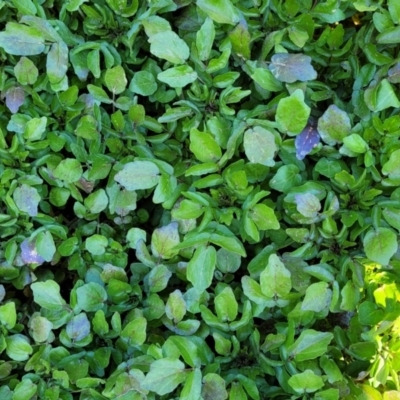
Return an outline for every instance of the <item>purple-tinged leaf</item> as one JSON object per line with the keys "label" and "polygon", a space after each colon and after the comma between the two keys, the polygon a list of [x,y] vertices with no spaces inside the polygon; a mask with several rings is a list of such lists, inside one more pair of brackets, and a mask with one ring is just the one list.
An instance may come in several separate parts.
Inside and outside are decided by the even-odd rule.
{"label": "purple-tinged leaf", "polygon": [[320,141],[320,137],[315,125],[309,122],[300,134],[296,136],[295,142],[296,154],[297,159],[303,160],[307,154],[308,154],[318,145]]}
{"label": "purple-tinged leaf", "polygon": [[5,99],[6,97],[6,104],[9,109],[13,114],[17,113],[20,107],[24,102],[25,98],[25,94],[23,89],[19,87],[10,87],[6,92]]}
{"label": "purple-tinged leaf", "polygon": [[304,216],[310,218],[315,218],[318,214],[321,208],[321,204],[318,198],[314,194],[310,193],[302,193],[295,196],[295,200],[297,207],[298,212]]}
{"label": "purple-tinged leaf", "polygon": [[21,257],[22,261],[26,264],[43,264],[45,260],[38,254],[36,248],[36,244],[35,242],[31,242],[27,239],[25,239],[21,244],[20,248],[21,250]]}
{"label": "purple-tinged leaf", "polygon": [[74,341],[79,341],[83,339],[90,334],[90,323],[85,313],[81,313],[73,317],[68,323],[66,327],[66,332],[70,339]]}
{"label": "purple-tinged leaf", "polygon": [[343,140],[343,138],[349,135],[351,130],[351,121],[349,115],[344,111],[338,108],[336,105],[332,104],[327,109],[322,116],[318,118],[317,128],[320,136],[322,140],[330,146],[334,146],[337,142],[341,143]]}
{"label": "purple-tinged leaf", "polygon": [[13,197],[16,204],[20,211],[25,212],[30,216],[35,217],[38,213],[38,207],[41,197],[36,188],[30,186],[25,184],[20,185],[22,186],[16,188],[13,194]]}
{"label": "purple-tinged leaf", "polygon": [[388,70],[388,81],[392,83],[399,83],[400,81],[400,64],[398,61],[393,67]]}
{"label": "purple-tinged leaf", "polygon": [[317,77],[317,73],[311,64],[311,57],[303,54],[297,54],[279,53],[272,56],[269,68],[275,78],[282,82],[291,83],[298,81],[306,81],[315,80]]}

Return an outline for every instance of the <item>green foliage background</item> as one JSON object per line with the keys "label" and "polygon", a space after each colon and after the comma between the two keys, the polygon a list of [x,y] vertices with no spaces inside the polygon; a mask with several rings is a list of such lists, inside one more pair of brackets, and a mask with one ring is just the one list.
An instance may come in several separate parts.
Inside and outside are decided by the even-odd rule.
{"label": "green foliage background", "polygon": [[397,95],[400,78],[400,2],[359,0],[174,0],[4,0],[0,2],[0,87],[2,99],[0,110],[0,392],[1,400],[60,399],[179,399],[183,400],[264,399],[400,399],[400,340],[400,254],[398,244],[400,225],[400,102]]}

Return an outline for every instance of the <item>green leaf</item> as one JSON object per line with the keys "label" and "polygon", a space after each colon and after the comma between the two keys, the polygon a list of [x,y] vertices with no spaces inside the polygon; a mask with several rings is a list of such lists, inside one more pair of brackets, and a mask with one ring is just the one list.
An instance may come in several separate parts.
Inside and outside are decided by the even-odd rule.
{"label": "green leaf", "polygon": [[231,341],[223,336],[217,332],[214,332],[212,335],[215,342],[215,349],[218,354],[225,356],[229,356],[230,352],[231,354],[232,343]]}
{"label": "green leaf", "polygon": [[158,80],[167,84],[172,87],[177,88],[181,88],[193,82],[197,79],[197,73],[190,66],[186,65],[170,68],[158,74],[157,77]]}
{"label": "green leaf", "polygon": [[165,306],[165,312],[166,316],[170,319],[176,324],[180,322],[183,318],[186,313],[186,303],[180,290],[176,289],[174,292],[170,293],[167,302]]}
{"label": "green leaf", "polygon": [[44,282],[35,282],[31,284],[31,288],[33,292],[34,301],[42,307],[49,310],[59,310],[65,306],[66,302],[62,298],[60,294],[60,287],[54,280],[48,280]]}
{"label": "green leaf", "polygon": [[102,235],[96,234],[94,234],[86,239],[85,243],[85,247],[87,251],[94,255],[103,255],[108,245],[108,241],[106,237]]}
{"label": "green leaf", "polygon": [[199,58],[201,61],[205,61],[209,59],[211,51],[215,37],[215,30],[213,20],[207,17],[201,27],[196,34],[196,46],[198,53]]}
{"label": "green leaf", "polygon": [[98,310],[95,314],[92,320],[93,329],[95,333],[101,336],[106,335],[109,331],[109,327],[107,322],[105,318],[105,315],[103,310]]}
{"label": "green leaf", "polygon": [[33,383],[31,379],[27,378],[18,383],[15,387],[12,399],[15,400],[28,400],[35,396],[36,392],[37,394],[38,386],[34,383]]}
{"label": "green leaf", "polygon": [[8,22],[6,26],[6,30],[0,33],[0,47],[3,47],[6,53],[13,55],[26,56],[36,55],[42,53],[45,49],[45,39],[40,31],[35,28],[13,22]]}
{"label": "green leaf", "polygon": [[245,277],[242,277],[242,285],[244,294],[252,301],[257,304],[264,305],[264,306],[269,304],[272,306],[276,304],[269,301],[269,300],[262,291],[261,288],[260,284],[253,279],[247,276],[243,276]]}
{"label": "green leaf", "polygon": [[154,293],[159,292],[163,290],[167,287],[169,279],[171,278],[172,274],[171,272],[165,265],[159,264],[151,270],[147,278],[150,292]]}
{"label": "green leaf", "polygon": [[270,230],[268,229],[276,230],[280,228],[279,222],[273,210],[269,207],[264,204],[256,204],[250,211],[249,215],[252,220],[256,225],[258,229],[263,230]]}
{"label": "green leaf", "polygon": [[222,248],[217,251],[217,267],[220,271],[224,273],[235,272],[240,268],[241,261],[241,257],[237,254]]}
{"label": "green leaf", "polygon": [[50,196],[49,197],[50,203],[56,206],[60,207],[65,205],[68,200],[70,196],[70,191],[67,189],[63,188],[59,188],[53,187],[50,192]]}
{"label": "green leaf", "polygon": [[256,163],[271,167],[275,165],[274,158],[278,148],[275,142],[275,136],[269,131],[259,126],[256,126],[251,129],[246,130],[244,134],[244,147],[245,153],[247,157],[251,163]]}
{"label": "green leaf", "polygon": [[91,71],[95,78],[100,78],[101,74],[100,59],[100,54],[99,50],[91,50],[87,55],[87,60],[86,64],[88,69]]}
{"label": "green leaf", "polygon": [[200,293],[207,289],[211,284],[214,274],[216,263],[216,249],[212,246],[208,246],[202,245],[197,248],[187,266],[187,278],[192,284]]}
{"label": "green leaf", "polygon": [[282,90],[282,85],[279,80],[277,80],[269,69],[261,68],[253,68],[252,70],[251,77],[254,81],[264,89],[269,91],[273,91],[274,92]]}
{"label": "green leaf", "polygon": [[396,108],[400,107],[400,102],[391,84],[387,79],[383,79],[378,85],[374,85],[366,89],[364,93],[364,99],[366,104],[370,110],[374,112],[378,112],[386,109],[392,107]]}
{"label": "green leaf", "polygon": [[377,346],[375,342],[358,342],[360,343],[355,343],[351,344],[348,348],[350,353],[355,354],[357,358],[361,358],[363,360],[369,360],[373,357],[375,356],[377,350],[376,346]]}
{"label": "green leaf", "polygon": [[147,232],[142,229],[138,228],[130,228],[128,232],[127,231],[126,239],[129,243],[129,245],[133,250],[134,248],[135,250],[137,241],[140,240],[146,241],[146,233]]}
{"label": "green leaf", "polygon": [[240,19],[239,13],[230,0],[197,0],[196,3],[199,8],[203,11],[212,19],[217,23],[234,25],[238,23]]}
{"label": "green leaf", "polygon": [[230,393],[229,394],[229,398],[232,399],[243,400],[247,400],[247,396],[240,382],[233,382],[231,385]]}
{"label": "green leaf", "polygon": [[328,344],[330,343],[333,338],[333,334],[329,332],[319,332],[312,329],[307,329],[300,333],[299,337],[288,349],[289,354],[297,362],[314,359],[326,353]]}
{"label": "green leaf", "polygon": [[171,223],[163,227],[155,229],[152,235],[151,242],[151,246],[152,252],[155,257],[165,259],[169,259],[173,257],[178,254],[178,250],[174,250],[174,247],[180,243],[178,228],[178,222],[171,222]]}
{"label": "green leaf", "polygon": [[52,44],[49,51],[47,55],[46,69],[49,80],[51,84],[56,84],[62,81],[66,75],[68,68],[68,46],[64,42],[60,41]]}
{"label": "green leaf", "polygon": [[218,58],[214,58],[210,60],[206,69],[206,73],[212,74],[226,67],[227,63],[228,63],[231,52],[229,49],[225,49],[222,53]]}
{"label": "green leaf", "polygon": [[139,5],[139,1],[137,0],[133,0],[127,7],[127,2],[126,0],[120,1],[122,0],[107,0],[107,2],[116,14],[120,15],[123,17],[132,17],[137,11]]}
{"label": "green leaf", "polygon": [[36,248],[37,252],[44,260],[48,262],[52,261],[53,258],[56,251],[56,249],[53,237],[50,231],[46,231],[44,232],[42,231],[37,235],[36,240]]}
{"label": "green leaf", "polygon": [[398,25],[397,27],[393,27],[389,28],[377,35],[376,39],[377,43],[382,44],[395,44],[400,43],[400,28]]}
{"label": "green leaf", "polygon": [[230,287],[227,287],[217,295],[214,300],[215,308],[216,313],[218,318],[221,322],[230,322],[235,320],[237,316],[238,312],[238,304],[235,297],[234,293]]}
{"label": "green leaf", "polygon": [[186,379],[185,384],[180,394],[180,400],[184,400],[201,399],[202,379],[201,369],[197,368],[188,374]]}
{"label": "green leaf", "polygon": [[307,124],[310,114],[310,108],[304,101],[304,94],[301,89],[297,89],[288,97],[284,98],[279,101],[275,118],[277,123],[280,125],[284,132],[291,136],[298,134],[304,129]]}
{"label": "green leaf", "polygon": [[400,175],[400,149],[399,149],[392,152],[389,159],[386,163],[383,164],[382,169],[382,173],[385,175],[389,175],[389,177],[393,177],[394,178]]}
{"label": "green leaf", "polygon": [[377,229],[373,229],[368,231],[365,236],[363,240],[363,244],[366,255],[370,260],[378,263],[384,265],[388,265],[392,256],[397,252],[398,248],[397,237],[395,233],[391,230],[387,228],[378,227]]}
{"label": "green leaf", "polygon": [[320,360],[320,364],[325,373],[328,377],[329,384],[330,383],[332,383],[340,381],[344,378],[339,368],[335,362],[334,360],[330,359],[326,356],[322,356]]}
{"label": "green leaf", "polygon": [[213,79],[213,86],[214,86],[218,88],[226,88],[233,85],[234,82],[239,78],[240,74],[237,72],[227,72],[216,76]]}
{"label": "green leaf", "polygon": [[[141,125],[146,121],[145,110],[143,106],[138,104],[134,105],[132,105],[129,109],[128,114],[129,118],[134,124]],[[123,117],[121,113],[122,119]]]}
{"label": "green leaf", "polygon": [[[111,280],[123,282],[127,282],[128,280],[124,269],[113,265],[111,264],[106,264],[103,266],[103,270],[100,276],[103,282],[108,283],[110,288],[114,283],[117,284],[117,282],[110,282]],[[124,286],[120,286],[118,287],[122,287]]]}
{"label": "green leaf", "polygon": [[229,34],[229,38],[231,42],[233,51],[240,57],[245,59],[249,59],[251,55],[250,44],[251,36],[248,30],[246,20],[242,19],[239,23]]}
{"label": "green leaf", "polygon": [[146,340],[146,336],[147,320],[143,317],[137,317],[128,323],[122,331],[120,336],[122,340],[126,341],[129,346],[138,346],[143,344]]}
{"label": "green leaf", "polygon": [[309,311],[320,312],[328,309],[332,299],[332,291],[329,287],[328,283],[324,282],[312,283],[308,288],[307,288],[304,299],[300,308],[305,311]]}
{"label": "green leaf", "polygon": [[13,198],[16,204],[20,211],[24,212],[33,217],[38,214],[38,207],[40,200],[41,202],[41,197],[38,192],[36,188],[30,186],[25,184],[20,185],[22,186],[16,188],[13,194]]}
{"label": "green leaf", "polygon": [[292,83],[298,81],[306,81],[315,80],[317,77],[317,73],[311,64],[311,57],[303,54],[296,54],[280,53],[272,56],[269,68],[273,75],[281,82]]}
{"label": "green leaf", "polygon": [[54,178],[63,180],[67,183],[73,183],[78,181],[81,177],[83,173],[82,167],[79,161],[75,159],[68,158],[61,161],[58,165],[53,172]]}
{"label": "green leaf", "polygon": [[94,117],[90,115],[86,115],[82,117],[79,119],[75,132],[76,135],[85,139],[91,140],[95,140],[99,137],[99,133],[97,130],[97,123]]}
{"label": "green leaf", "polygon": [[129,86],[129,90],[140,95],[145,96],[150,96],[154,94],[157,90],[158,86],[153,74],[147,71],[139,71],[134,74]]}
{"label": "green leaf", "polygon": [[222,152],[220,147],[211,134],[205,132],[201,132],[194,127],[190,132],[190,149],[195,155],[198,160],[204,162],[209,163],[218,161],[221,158]]}
{"label": "green leaf", "polygon": [[16,307],[14,302],[10,302],[0,306],[0,323],[8,330],[14,329],[17,319]]}
{"label": "green leaf", "polygon": [[153,361],[150,366],[150,370],[147,374],[141,385],[142,388],[152,391],[161,396],[170,393],[181,383],[186,379],[187,375],[184,364],[179,360],[168,358],[164,358]]}
{"label": "green leaf", "polygon": [[303,372],[296,374],[289,378],[288,382],[291,387],[298,393],[312,393],[316,391],[324,386],[324,382],[322,378],[314,373],[312,370],[308,369]]}
{"label": "green leaf", "polygon": [[8,357],[15,361],[26,361],[32,353],[33,351],[28,339],[25,335],[19,334],[15,334],[6,337],[5,339],[7,347],[6,348],[6,352]]}
{"label": "green leaf", "polygon": [[78,239],[74,236],[73,236],[64,241],[57,249],[57,250],[61,255],[62,256],[66,257],[72,255],[75,250],[76,250],[78,242]]}
{"label": "green leaf", "polygon": [[115,175],[114,180],[119,183],[123,186],[128,190],[150,189],[158,184],[160,177],[160,171],[156,164],[152,162],[148,161],[136,161],[132,162],[129,162],[124,165],[122,170]]}
{"label": "green leaf", "polygon": [[348,281],[344,287],[343,288],[341,292],[342,302],[341,300],[340,306],[341,310],[347,311],[350,312],[355,311],[360,299],[360,292],[358,287],[356,287],[352,281]]}
{"label": "green leaf", "polygon": [[153,15],[149,17],[144,19],[143,18],[142,24],[143,22],[144,29],[147,36],[150,37],[158,33],[163,32],[170,30],[171,30],[171,25],[169,21],[157,15]]}
{"label": "green leaf", "polygon": [[104,189],[100,189],[92,193],[86,198],[85,197],[84,203],[85,207],[87,207],[91,213],[95,213],[95,214],[99,213],[107,208],[108,202],[108,198]]}
{"label": "green leaf", "polygon": [[392,20],[395,24],[399,24],[400,20],[400,6],[398,2],[395,1],[397,0],[388,0],[388,7],[390,15]]}
{"label": "green leaf", "polygon": [[338,142],[342,142],[344,138],[350,134],[351,128],[350,119],[346,112],[341,110],[335,105],[330,105],[323,115],[319,118],[318,123],[318,131],[323,141],[332,146]]}
{"label": "green leaf", "polygon": [[166,31],[155,34],[148,39],[150,44],[150,52],[155,56],[159,58],[164,59],[174,64],[182,64],[189,58],[190,52],[189,48],[185,41],[180,38],[175,32],[171,31]]}
{"label": "green leaf", "polygon": [[24,134],[23,134],[26,139],[30,141],[32,141],[41,140],[43,135],[46,131],[47,119],[46,117],[42,117],[40,118],[33,118],[29,121],[27,123],[25,127]]}
{"label": "green leaf", "polygon": [[318,198],[314,194],[310,193],[302,193],[295,196],[295,200],[298,212],[304,216],[310,218],[314,218],[318,215],[321,208],[321,204]]}
{"label": "green leaf", "polygon": [[382,214],[386,222],[391,226],[399,231],[400,229],[400,210],[393,208],[388,207],[382,210]]}
{"label": "green leaf", "polygon": [[126,88],[127,84],[127,80],[124,69],[119,65],[115,67],[106,70],[104,77],[104,81],[106,86],[108,90],[114,94],[119,94],[123,92]]}
{"label": "green leaf", "polygon": [[221,376],[215,373],[207,373],[203,378],[203,384],[201,393],[203,400],[212,400],[210,399],[219,400],[224,400],[228,398],[228,394],[226,390],[226,386],[225,381]]}
{"label": "green leaf", "polygon": [[264,295],[269,298],[273,298],[276,296],[280,297],[284,297],[288,295],[292,287],[291,279],[291,275],[290,271],[289,271],[275,254],[273,254],[269,257],[268,264],[260,276],[260,282],[261,290]]}
{"label": "green leaf", "polygon": [[260,400],[260,396],[259,391],[255,382],[251,379],[246,376],[239,374],[237,378],[244,388],[246,392],[249,396],[252,399],[256,400]]}
{"label": "green leaf", "polygon": [[221,247],[222,248],[231,252],[239,255],[243,257],[246,257],[246,252],[242,243],[237,237],[231,236],[233,237],[229,237],[222,235],[220,235],[215,233],[210,236],[208,241]]}
{"label": "green leaf", "polygon": [[199,176],[208,174],[213,172],[217,172],[219,169],[217,164],[215,163],[203,163],[205,164],[200,164],[194,165],[191,167],[185,172],[185,176]]}
{"label": "green leaf", "polygon": [[61,32],[62,36],[58,34],[56,29],[52,26],[48,20],[39,17],[27,15],[21,16],[21,22],[35,28],[40,31],[46,40],[50,42],[63,41],[72,46],[74,44],[79,44],[75,41],[71,41],[65,31],[66,26],[64,24],[56,25],[60,27],[59,31]]}
{"label": "green leaf", "polygon": [[14,67],[14,71],[17,81],[22,85],[33,85],[37,80],[39,72],[37,68],[33,62],[29,58],[25,57],[21,57],[17,63]]}
{"label": "green leaf", "polygon": [[281,192],[286,193],[291,189],[299,185],[301,181],[301,177],[299,174],[299,170],[297,166],[293,165],[285,165],[280,167],[276,173],[272,178],[269,183],[271,188]]}
{"label": "green leaf", "polygon": [[187,337],[171,336],[168,340],[172,342],[178,349],[182,357],[186,363],[193,368],[200,367],[201,361],[199,354],[198,348],[195,343],[188,338]]}
{"label": "green leaf", "polygon": [[[304,30],[299,28],[295,25],[292,25],[289,29],[289,37],[292,42],[297,46],[302,49],[309,39],[309,33]],[[331,32],[334,33],[334,32],[335,31]]]}
{"label": "green leaf", "polygon": [[360,135],[356,134],[352,134],[348,136],[343,138],[343,142],[347,148],[356,153],[365,153],[368,149],[368,145],[365,141]]}
{"label": "green leaf", "polygon": [[34,3],[30,0],[11,0],[14,5],[22,15],[36,15],[37,11],[37,10]]}
{"label": "green leaf", "polygon": [[81,286],[76,289],[77,303],[78,307],[87,312],[95,312],[103,308],[104,304],[107,299],[107,294],[104,288],[99,284],[94,282],[90,282]]}
{"label": "green leaf", "polygon": [[68,0],[68,2],[66,6],[66,9],[71,12],[76,11],[78,11],[80,7],[83,3],[89,1],[87,0]]}

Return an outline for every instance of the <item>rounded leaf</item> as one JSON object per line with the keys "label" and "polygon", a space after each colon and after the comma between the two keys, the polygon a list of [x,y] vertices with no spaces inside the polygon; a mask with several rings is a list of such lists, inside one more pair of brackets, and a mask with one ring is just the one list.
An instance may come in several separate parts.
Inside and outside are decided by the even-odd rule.
{"label": "rounded leaf", "polygon": [[160,171],[157,165],[149,161],[136,161],[132,162],[125,164],[122,170],[115,175],[114,180],[119,183],[127,189],[131,191],[135,190],[144,189],[148,189],[156,186],[159,181],[160,177]]}
{"label": "rounded leaf", "polygon": [[278,148],[275,142],[275,136],[270,132],[266,129],[258,126],[256,126],[251,129],[246,130],[244,134],[244,147],[245,153],[247,157],[251,163],[256,163],[271,167],[275,165],[274,157],[276,152]]}
{"label": "rounded leaf", "polygon": [[370,260],[378,263],[384,265],[388,265],[392,256],[395,254],[398,248],[397,236],[393,231],[387,228],[378,227],[380,228],[369,230],[365,236],[363,242],[364,248],[366,255]]}
{"label": "rounded leaf", "polygon": [[82,177],[83,171],[82,167],[79,161],[75,159],[68,158],[63,160],[62,160],[53,172],[54,178],[63,180],[67,183],[73,183],[78,181]]}

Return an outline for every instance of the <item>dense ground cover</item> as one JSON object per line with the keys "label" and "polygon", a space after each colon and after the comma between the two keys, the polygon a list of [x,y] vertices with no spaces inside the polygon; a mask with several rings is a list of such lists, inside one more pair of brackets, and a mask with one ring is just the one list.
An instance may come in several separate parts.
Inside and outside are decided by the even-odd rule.
{"label": "dense ground cover", "polygon": [[58,399],[179,399],[183,400],[262,399],[399,399],[400,341],[400,255],[398,244],[400,225],[400,102],[397,94],[400,81],[400,5],[399,1],[223,0],[8,0],[0,2],[0,86],[2,98],[0,109],[0,396],[1,400]]}

